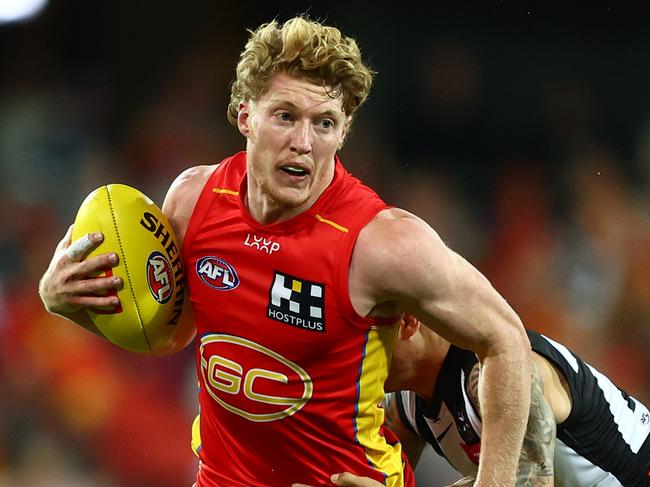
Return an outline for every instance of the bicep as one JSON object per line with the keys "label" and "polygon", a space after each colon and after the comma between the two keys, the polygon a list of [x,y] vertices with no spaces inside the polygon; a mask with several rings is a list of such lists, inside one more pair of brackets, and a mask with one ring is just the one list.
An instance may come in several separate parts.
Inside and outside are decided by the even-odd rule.
{"label": "bicep", "polygon": [[402,210],[394,210],[384,213],[361,233],[353,257],[351,280],[351,298],[357,295],[370,296],[366,309],[378,303],[392,303],[396,309],[415,315],[426,325],[454,344],[484,355],[489,347],[497,343],[513,342],[513,337],[526,338],[520,321],[515,313],[481,273],[461,256],[448,247],[431,227],[420,219]]}

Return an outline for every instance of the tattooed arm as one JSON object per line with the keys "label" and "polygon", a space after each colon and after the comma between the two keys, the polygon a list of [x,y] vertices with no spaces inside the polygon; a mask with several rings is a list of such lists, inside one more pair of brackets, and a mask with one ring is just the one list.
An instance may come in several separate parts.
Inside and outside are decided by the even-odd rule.
{"label": "tattooed arm", "polygon": [[[556,421],[554,413],[544,395],[544,385],[537,365],[533,362],[533,367],[530,411],[517,473],[516,487],[534,487],[539,486],[552,487],[554,483],[554,470],[553,465],[556,434]],[[480,405],[478,399],[478,385],[480,374],[480,364],[477,363],[472,370],[468,382],[468,395],[478,413],[480,414]]]}

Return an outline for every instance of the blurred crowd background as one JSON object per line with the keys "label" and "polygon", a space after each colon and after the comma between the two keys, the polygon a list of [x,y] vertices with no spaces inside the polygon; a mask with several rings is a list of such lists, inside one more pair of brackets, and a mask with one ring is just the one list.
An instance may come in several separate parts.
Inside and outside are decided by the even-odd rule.
{"label": "blurred crowd background", "polygon": [[[203,0],[86,2],[79,0],[51,0],[37,16],[25,22],[0,24],[0,486],[71,486],[170,487],[190,485],[197,465],[189,447],[190,424],[197,410],[192,347],[170,357],[156,358],[127,353],[44,311],[37,294],[38,281],[85,195],[100,185],[117,181],[135,186],[161,204],[168,184],[189,165],[217,162],[244,146],[244,140],[225,118],[230,83],[248,29],[274,18],[283,20],[302,12],[337,26],[360,42],[366,59],[378,73],[374,91],[358,117],[341,156],[347,167],[391,203],[412,210],[430,223],[450,245],[483,271],[519,314],[526,325],[566,344],[636,397],[650,405],[650,36],[643,15],[620,6],[559,7],[540,9],[512,1],[486,1],[477,6],[456,6],[330,2],[325,5],[225,2]],[[439,486],[446,474],[436,465],[428,470],[417,469],[421,486]]]}

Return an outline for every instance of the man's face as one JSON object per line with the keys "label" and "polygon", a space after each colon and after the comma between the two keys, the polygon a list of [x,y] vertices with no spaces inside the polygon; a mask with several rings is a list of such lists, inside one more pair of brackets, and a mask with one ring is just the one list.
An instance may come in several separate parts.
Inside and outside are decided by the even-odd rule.
{"label": "man's face", "polygon": [[247,137],[249,205],[259,209],[260,203],[265,211],[278,212],[289,210],[303,210],[309,208],[326,188],[332,179],[334,171],[334,158],[336,151],[343,143],[348,121],[342,107],[342,97],[331,98],[324,87],[300,78],[295,78],[283,73],[278,73],[271,80],[267,91],[256,102],[243,102],[240,106],[238,121],[240,131]]}

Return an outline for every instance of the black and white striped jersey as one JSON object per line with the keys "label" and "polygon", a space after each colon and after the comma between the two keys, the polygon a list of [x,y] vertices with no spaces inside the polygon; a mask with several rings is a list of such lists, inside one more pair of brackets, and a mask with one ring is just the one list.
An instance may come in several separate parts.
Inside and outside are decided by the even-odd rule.
{"label": "black and white striped jersey", "polygon": [[[566,378],[572,398],[572,409],[566,420],[557,426],[557,440],[554,461],[556,487],[650,486],[650,413],[647,407],[611,382],[607,377],[582,360],[563,345],[533,331],[528,331],[533,351],[549,360]],[[480,448],[481,422],[466,393],[469,373],[478,360],[472,352],[451,346],[440,370],[431,404],[410,391],[401,391],[396,394],[396,401],[402,422],[423,438],[458,471],[465,475],[472,475],[476,473]]]}

